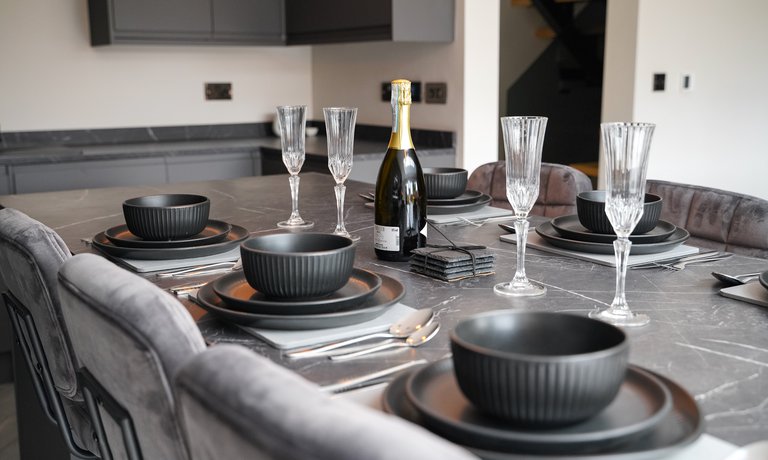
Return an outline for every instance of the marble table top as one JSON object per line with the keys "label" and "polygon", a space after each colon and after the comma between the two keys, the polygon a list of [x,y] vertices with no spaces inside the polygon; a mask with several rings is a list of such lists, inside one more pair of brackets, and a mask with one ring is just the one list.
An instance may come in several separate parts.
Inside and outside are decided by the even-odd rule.
{"label": "marble table top", "polygon": [[[627,297],[632,309],[650,315],[651,325],[627,331],[630,338],[630,362],[664,375],[685,387],[695,398],[705,415],[707,433],[740,446],[768,437],[768,309],[720,296],[718,282],[708,274],[714,270],[732,273],[747,273],[768,270],[768,260],[735,255],[723,261],[691,266],[680,272],[657,270],[629,271],[626,283]],[[347,229],[362,237],[357,248],[356,266],[395,277],[407,287],[403,303],[417,308],[432,307],[443,327],[436,338],[422,347],[337,363],[322,358],[288,361],[275,349],[231,325],[210,316],[189,301],[183,300],[210,343],[239,343],[269,357],[313,381],[323,384],[420,358],[432,361],[444,357],[449,350],[448,332],[461,320],[481,311],[509,309],[563,312],[584,315],[596,308],[605,308],[613,299],[615,278],[614,268],[529,249],[526,264],[528,277],[547,286],[547,295],[537,298],[504,298],[493,293],[492,285],[512,278],[516,261],[516,246],[498,240],[503,231],[494,222],[477,227],[468,225],[440,226],[441,230],[454,241],[487,245],[496,255],[496,275],[448,283],[410,272],[408,264],[379,261],[373,253],[373,213],[356,194],[372,190],[369,185],[348,180],[345,211]],[[223,181],[195,182],[147,187],[97,189],[21,195],[0,196],[0,204],[21,210],[56,230],[75,253],[91,250],[81,240],[123,222],[121,204],[126,198],[157,193],[195,192],[211,198],[211,217],[244,226],[254,234],[275,229],[275,223],[288,217],[290,202],[287,176],[265,176]],[[301,175],[300,208],[303,218],[317,222],[313,231],[332,231],[336,221],[332,176],[310,173]],[[438,244],[443,241],[436,231],[430,233],[429,242]],[[164,288],[179,282],[164,279],[157,284]]]}

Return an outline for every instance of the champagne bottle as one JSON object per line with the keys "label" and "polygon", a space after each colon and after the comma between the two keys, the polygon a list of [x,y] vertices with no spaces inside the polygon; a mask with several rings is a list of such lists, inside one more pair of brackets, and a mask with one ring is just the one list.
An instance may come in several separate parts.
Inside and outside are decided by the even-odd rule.
{"label": "champagne bottle", "polygon": [[376,255],[379,259],[391,261],[409,260],[412,250],[426,245],[427,223],[427,204],[426,189],[422,170],[413,145],[410,128],[411,81],[401,79],[392,81],[392,92],[391,101],[393,112],[392,132],[386,153],[378,173],[375,192],[375,210],[374,247]]}

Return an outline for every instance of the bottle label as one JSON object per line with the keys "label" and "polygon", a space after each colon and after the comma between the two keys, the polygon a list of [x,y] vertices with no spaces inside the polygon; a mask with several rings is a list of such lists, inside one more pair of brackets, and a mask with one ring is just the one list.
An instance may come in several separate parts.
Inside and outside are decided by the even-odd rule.
{"label": "bottle label", "polygon": [[374,248],[377,249],[387,251],[399,251],[400,249],[399,243],[400,237],[400,231],[399,227],[384,226],[380,225],[374,225]]}

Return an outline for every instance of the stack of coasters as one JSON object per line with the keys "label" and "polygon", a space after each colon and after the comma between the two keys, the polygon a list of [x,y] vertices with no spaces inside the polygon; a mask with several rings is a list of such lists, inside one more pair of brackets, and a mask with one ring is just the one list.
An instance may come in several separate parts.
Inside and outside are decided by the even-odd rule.
{"label": "stack of coasters", "polygon": [[410,264],[411,271],[446,281],[455,281],[463,279],[494,274],[495,255],[489,250],[482,246],[453,247],[449,246],[429,247],[413,249]]}

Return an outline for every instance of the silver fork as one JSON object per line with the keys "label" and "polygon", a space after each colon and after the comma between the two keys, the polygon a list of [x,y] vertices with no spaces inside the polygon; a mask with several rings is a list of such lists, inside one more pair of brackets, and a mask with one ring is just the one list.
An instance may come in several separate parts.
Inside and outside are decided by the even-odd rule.
{"label": "silver fork", "polygon": [[242,259],[238,257],[238,260],[234,262],[222,262],[197,266],[176,271],[156,273],[155,276],[159,278],[169,277],[178,278],[194,277],[199,276],[214,274],[224,273],[241,269],[242,267]]}
{"label": "silver fork", "polygon": [[725,253],[705,258],[701,258],[693,260],[683,261],[671,264],[658,264],[662,267],[668,270],[675,271],[679,271],[683,270],[686,266],[690,264],[694,264],[717,261],[725,259],[731,257],[733,254]]}

